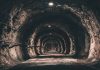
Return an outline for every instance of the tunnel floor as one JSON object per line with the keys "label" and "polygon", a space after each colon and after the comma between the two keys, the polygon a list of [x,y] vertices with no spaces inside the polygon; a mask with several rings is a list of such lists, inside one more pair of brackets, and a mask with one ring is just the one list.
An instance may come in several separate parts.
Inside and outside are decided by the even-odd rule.
{"label": "tunnel floor", "polygon": [[[36,66],[36,65],[57,65],[57,64],[66,64],[66,63],[69,63],[69,64],[77,62],[77,59],[73,59],[73,58],[71,58],[71,56],[69,57],[69,55],[64,55],[64,54],[46,54],[46,55],[39,55],[39,56],[37,56],[24,62],[22,62],[24,65],[25,63],[33,63],[33,67],[35,65]],[[68,57],[69,57],[69,58]]]}
{"label": "tunnel floor", "polygon": [[68,56],[62,56],[62,54],[47,54],[49,55],[44,55],[38,56],[23,62],[19,64],[14,66],[15,67],[13,67],[8,70],[100,70],[100,68],[90,65],[79,64],[77,63],[77,59],[74,59],[70,57],[71,58],[65,58]]}

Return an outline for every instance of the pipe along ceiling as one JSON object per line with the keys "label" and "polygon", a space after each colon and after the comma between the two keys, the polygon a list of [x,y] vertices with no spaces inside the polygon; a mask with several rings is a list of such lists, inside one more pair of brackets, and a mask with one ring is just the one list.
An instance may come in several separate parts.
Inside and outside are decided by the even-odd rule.
{"label": "pipe along ceiling", "polygon": [[[5,5],[6,4],[1,4],[2,6],[6,5],[5,9],[8,5],[9,8],[5,10],[5,15],[4,16],[2,11],[0,14],[2,13],[0,20],[0,25],[1,23],[0,29],[1,27],[0,42],[0,56],[1,56],[0,60],[2,61],[1,64],[7,64],[9,65],[16,64],[15,60],[16,61],[28,60],[28,59],[43,55],[58,54],[62,54],[67,58],[71,57],[73,59],[85,59],[90,61],[91,63],[93,59],[98,60],[100,59],[99,53],[100,55],[100,34],[99,36],[100,30],[100,25],[96,15],[97,15],[91,5],[89,5],[85,2],[82,0],[82,2],[78,1],[70,0],[51,0],[39,0],[41,1],[36,0],[32,0],[28,1],[24,0],[16,1],[18,0],[13,1],[11,0]],[[1,8],[1,10],[4,10],[4,9]],[[9,58],[9,60],[6,59]],[[13,62],[12,60],[13,58]]]}

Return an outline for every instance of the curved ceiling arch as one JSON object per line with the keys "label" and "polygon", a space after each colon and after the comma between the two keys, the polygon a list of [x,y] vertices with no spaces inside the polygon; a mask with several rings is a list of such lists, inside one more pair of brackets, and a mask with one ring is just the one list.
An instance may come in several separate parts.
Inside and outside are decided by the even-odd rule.
{"label": "curved ceiling arch", "polygon": [[58,35],[60,34],[54,33],[52,34],[46,34],[40,37],[41,38],[37,39],[35,39],[33,40],[37,42],[34,43],[38,43],[38,40],[41,39],[39,40],[44,40],[46,38],[52,37],[58,39],[56,38],[60,39],[61,42],[62,40],[63,46],[64,47],[66,48],[67,46],[69,49],[70,45],[70,39],[68,43],[67,39],[63,38],[63,36]]}
{"label": "curved ceiling arch", "polygon": [[[59,44],[60,49],[61,48],[59,52],[64,53],[65,52],[67,48],[65,48],[65,51],[63,50],[64,48],[63,49],[64,43],[60,38],[56,37],[51,37],[54,38]],[[46,42],[47,41],[51,39],[49,37],[51,36],[47,37],[49,36],[45,37],[45,39],[41,39],[42,41],[43,46]],[[67,54],[68,54],[68,53],[67,52]]]}
{"label": "curved ceiling arch", "polygon": [[[39,20],[39,18],[37,18],[37,21],[36,21],[36,17],[35,18],[33,17],[33,18],[31,18],[31,21],[28,22],[27,24],[22,25],[22,27],[20,28],[20,30],[19,30],[19,37],[21,37],[19,39],[21,38],[22,41],[24,38],[23,37],[28,38],[31,34],[34,33],[35,28],[37,27],[37,25],[41,24],[41,21]],[[65,14],[63,13],[61,15],[55,15],[55,13],[53,15],[55,15],[57,17],[57,16],[61,18],[65,18],[64,20],[68,19],[67,21],[71,20],[72,21],[72,19],[68,19],[70,16],[72,16],[72,15],[69,15],[69,17],[68,16],[65,16]],[[46,15],[43,14],[40,14],[43,15],[43,16],[41,16],[41,20],[43,20],[42,23],[43,21],[47,21],[42,19],[43,18],[43,16],[46,18]],[[25,33],[27,31],[28,32],[26,36],[25,35],[23,36],[23,33]],[[48,17],[50,17],[53,14],[51,13],[51,15],[50,16],[47,16]],[[73,16],[74,17],[74,19],[77,17]],[[52,19],[52,18],[49,18]],[[75,22],[76,23],[76,21]],[[78,22],[79,23],[79,21]],[[47,13],[48,14],[48,13]],[[49,14],[50,14],[50,13]],[[40,16],[40,15],[39,15]],[[38,16],[37,16],[38,17]],[[61,16],[62,16],[62,17]],[[65,16],[65,17],[64,16]],[[78,20],[79,20],[79,19]],[[74,21],[74,20],[73,20]],[[74,23],[74,22],[73,23]],[[78,25],[78,24],[77,24]],[[66,25],[65,25],[66,26]],[[76,26],[76,25],[75,25]],[[67,27],[66,28],[67,28]],[[70,32],[70,31],[69,31]],[[27,39],[26,40],[27,40]]]}

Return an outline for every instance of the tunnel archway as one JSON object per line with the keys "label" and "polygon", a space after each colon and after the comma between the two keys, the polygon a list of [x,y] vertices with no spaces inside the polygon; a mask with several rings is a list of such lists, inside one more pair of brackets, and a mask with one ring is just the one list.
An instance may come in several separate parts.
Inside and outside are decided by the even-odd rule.
{"label": "tunnel archway", "polygon": [[[73,36],[75,41],[76,50],[80,51],[76,53],[76,56],[80,56],[79,53],[79,52],[83,52],[82,53],[86,50],[82,51],[81,49],[78,49],[83,46],[84,50],[85,49],[84,45],[85,47],[85,37],[87,34],[85,30],[86,29],[82,29],[85,28],[81,26],[83,25],[79,24],[82,22],[80,21],[80,23],[78,22],[77,21],[79,21],[79,19],[76,21],[75,21],[74,22],[73,17],[70,16],[75,16],[75,19],[77,19],[77,17],[76,16],[71,14],[70,15],[68,14],[69,15],[65,14],[70,12],[71,11],[63,12],[64,13],[59,12],[59,13],[55,11],[51,12],[47,11],[49,12],[45,11],[48,12],[43,14],[43,13],[38,14],[32,21],[31,19],[31,24],[29,21],[29,24],[27,24],[23,25],[20,32],[22,36],[18,36],[21,38],[19,39],[23,41],[21,42],[27,42],[29,37],[34,33],[36,27],[39,28],[39,25],[44,25],[44,26],[48,25],[52,25],[50,26],[54,25],[59,27],[59,25],[61,29],[63,26],[63,28],[68,34]],[[23,37],[23,35],[26,31],[28,32],[25,37],[25,34]],[[42,17],[40,17],[38,19],[38,15]],[[58,24],[56,23],[54,22],[58,22]],[[37,32],[37,29],[36,30]]]}
{"label": "tunnel archway", "polygon": [[[54,47],[58,50],[55,50],[59,53],[62,53],[62,49],[63,43],[59,40],[61,39],[56,38],[58,39],[54,39],[53,41],[57,40],[55,41],[59,44],[56,46]],[[50,40],[48,37],[44,39],[43,38],[43,43],[42,43],[44,48],[45,47],[46,47],[45,43],[46,45],[46,41]],[[52,45],[52,42],[51,43]],[[50,47],[51,47],[51,46],[50,45]]]}
{"label": "tunnel archway", "polygon": [[[6,6],[9,5],[10,8],[3,10],[5,9],[0,9],[5,11],[1,13],[0,11],[0,14],[2,18],[0,18],[0,25],[1,30],[0,39],[0,53],[1,59],[0,57],[1,62],[0,63],[3,63],[12,64],[16,62],[16,60],[20,61],[21,60],[32,58],[36,56],[37,56],[35,52],[36,51],[41,55],[40,51],[38,51],[34,48],[34,41],[37,40],[36,44],[40,44],[41,47],[42,41],[44,41],[43,46],[46,46],[44,45],[46,42],[46,44],[50,41],[49,37],[51,36],[44,36],[42,39],[42,34],[45,34],[45,30],[47,30],[47,33],[51,32],[46,28],[44,27],[47,26],[48,28],[52,28],[53,25],[54,27],[59,29],[53,33],[57,33],[58,34],[53,37],[55,40],[52,39],[52,41],[59,41],[59,44],[59,45],[63,43],[65,44],[65,48],[63,44],[62,47],[64,48],[60,51],[64,52],[63,49],[65,49],[70,43],[70,48],[69,48],[71,52],[69,53],[75,53],[75,57],[79,57],[83,57],[82,62],[81,61],[80,59],[76,58],[77,60],[78,61],[75,61],[75,58],[72,58],[73,60],[69,59],[72,61],[74,60],[77,64],[78,63],[85,63],[97,61],[100,59],[99,52],[100,54],[100,48],[99,50],[100,44],[100,37],[99,35],[100,31],[99,16],[97,16],[99,11],[92,8],[95,8],[100,9],[96,6],[99,6],[97,2],[97,5],[93,3],[94,5],[89,4],[95,1],[86,0],[86,2],[82,1],[78,1],[70,0],[72,1],[67,0],[63,0],[61,3],[61,0],[53,0],[52,2],[48,0],[39,0],[41,1],[33,0],[27,1],[22,0],[18,1],[9,1]],[[59,39],[55,37],[58,36],[59,36],[59,35],[64,38]],[[63,31],[66,35],[66,36],[63,35]],[[40,36],[37,34],[41,33]],[[59,40],[63,40],[64,41],[62,42]],[[7,7],[3,7],[1,8],[5,8]],[[69,40],[69,43],[65,43],[68,42]],[[1,22],[2,19],[3,22]],[[38,35],[39,37],[39,38],[37,37]],[[60,31],[62,32],[57,32]],[[6,59],[8,58],[9,60]]]}
{"label": "tunnel archway", "polygon": [[[45,37],[49,37],[53,35],[59,36],[60,38],[64,39],[62,41],[64,41],[64,44],[65,46],[64,47],[68,46],[69,47],[70,46],[70,40],[68,39],[68,37],[66,37],[68,35],[65,33],[62,30],[59,29],[56,29],[55,27],[52,26],[50,29],[49,27],[46,26],[46,28],[41,27],[42,29],[41,28],[39,32],[37,32],[36,36],[35,36],[34,43],[36,41],[36,42],[39,42],[37,41],[39,38],[40,37],[40,40],[42,37],[45,38]],[[61,33],[62,35],[60,35]],[[56,33],[58,33],[56,34]],[[47,29],[46,29],[47,28]],[[63,38],[64,37],[64,38]],[[61,39],[60,40],[61,40]]]}
{"label": "tunnel archway", "polygon": [[[52,35],[45,35],[44,37],[46,37],[44,38],[45,39],[45,38],[50,38],[50,37],[53,37],[54,39],[57,39],[58,38],[63,43],[63,46],[62,46],[63,47],[63,50],[67,49],[65,47],[66,47],[66,45],[69,47],[71,46],[69,44],[67,45],[67,44],[65,44],[64,39],[62,39],[62,37],[60,37],[55,34]],[[69,46],[68,45],[69,45]],[[63,51],[64,52],[64,51]]]}

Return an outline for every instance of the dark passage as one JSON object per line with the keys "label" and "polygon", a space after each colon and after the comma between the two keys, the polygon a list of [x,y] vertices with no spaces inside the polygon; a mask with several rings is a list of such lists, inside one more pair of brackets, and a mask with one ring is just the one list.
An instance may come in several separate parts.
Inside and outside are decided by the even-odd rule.
{"label": "dark passage", "polygon": [[0,70],[100,70],[100,20],[99,22],[100,16],[100,7],[99,3],[100,1],[94,0],[44,0],[11,0],[7,1],[5,0],[1,0],[0,3]]}

